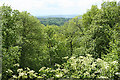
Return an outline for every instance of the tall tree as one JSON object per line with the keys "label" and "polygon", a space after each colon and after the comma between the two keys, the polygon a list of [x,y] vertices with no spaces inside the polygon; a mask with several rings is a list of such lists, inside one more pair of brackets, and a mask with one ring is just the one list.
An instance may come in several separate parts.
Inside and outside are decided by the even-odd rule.
{"label": "tall tree", "polygon": [[43,53],[42,52],[40,49],[42,48],[40,48],[42,44],[42,37],[43,39],[42,32],[42,25],[41,25],[39,20],[36,18],[30,15],[29,13],[25,12],[21,12],[20,15],[21,20],[20,18],[20,20],[22,24],[21,25],[20,36],[22,40],[21,45],[20,43],[21,49],[21,55],[20,59],[22,60],[20,60],[21,64],[20,62],[21,67],[25,67],[29,66],[30,68],[35,69],[37,70],[40,66],[40,64],[35,64],[41,61],[38,59],[42,56],[39,56]]}
{"label": "tall tree", "polygon": [[0,19],[1,25],[0,23],[2,30],[2,72],[3,70],[2,74],[5,75],[5,76],[2,77],[5,78],[6,78],[6,72],[7,69],[10,68],[14,68],[13,65],[14,64],[19,63],[20,49],[20,47],[16,45],[18,40],[19,40],[18,34],[17,31],[19,27],[16,25],[16,23],[18,20],[17,18],[19,14],[19,11],[17,10],[12,10],[10,6],[5,6],[4,4],[1,8],[0,6],[0,11],[1,21]]}

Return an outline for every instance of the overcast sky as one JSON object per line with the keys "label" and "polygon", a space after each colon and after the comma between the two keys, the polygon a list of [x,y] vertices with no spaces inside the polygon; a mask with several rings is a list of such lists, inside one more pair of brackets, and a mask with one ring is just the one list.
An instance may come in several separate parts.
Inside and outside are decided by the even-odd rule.
{"label": "overcast sky", "polygon": [[[30,13],[35,16],[39,16],[52,15],[81,15],[87,11],[87,9],[90,9],[92,5],[98,5],[99,9],[100,7],[100,6],[103,0],[5,0],[0,0],[0,5],[1,7],[3,3],[10,5],[13,8],[11,9],[16,9],[20,11],[26,11]],[[119,1],[120,0],[115,0],[115,1]],[[108,0],[106,0],[103,1],[105,1],[109,1]],[[112,1],[114,0],[109,0],[110,1]]]}

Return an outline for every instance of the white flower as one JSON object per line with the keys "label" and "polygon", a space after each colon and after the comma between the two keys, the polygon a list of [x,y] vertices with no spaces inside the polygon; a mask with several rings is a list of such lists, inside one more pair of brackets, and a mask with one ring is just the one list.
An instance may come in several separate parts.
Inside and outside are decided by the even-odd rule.
{"label": "white flower", "polygon": [[60,73],[55,76],[57,77],[62,77],[62,73]]}
{"label": "white flower", "polygon": [[68,56],[67,56],[62,59],[68,59]]}
{"label": "white flower", "polygon": [[90,57],[93,55],[87,54],[86,55]]}
{"label": "white flower", "polygon": [[32,70],[27,73],[32,73],[36,72]]}
{"label": "white flower", "polygon": [[55,66],[60,67],[60,65],[59,64],[55,64]]}
{"label": "white flower", "polygon": [[61,70],[65,73],[69,72],[67,71],[69,70],[63,69]]}
{"label": "white flower", "polygon": [[55,70],[51,70],[51,72],[55,72]]}
{"label": "white flower", "polygon": [[28,67],[25,69],[30,70]]}
{"label": "white flower", "polygon": [[18,63],[13,65],[16,67],[19,67],[20,65]]}
{"label": "white flower", "polygon": [[103,28],[103,26],[98,26],[101,28]]}
{"label": "white flower", "polygon": [[103,76],[98,77],[101,78],[107,78],[109,77]]}
{"label": "white flower", "polygon": [[114,65],[118,63],[117,61],[113,61],[112,64]]}
{"label": "white flower", "polygon": [[20,75],[18,76],[22,76],[27,75],[26,73],[22,72],[18,74]]}
{"label": "white flower", "polygon": [[118,72],[114,73],[117,75],[120,75],[120,73]]}
{"label": "white flower", "polygon": [[70,59],[74,59],[75,57],[72,56]]}
{"label": "white flower", "polygon": [[99,58],[95,61],[100,62],[103,60]]}
{"label": "white flower", "polygon": [[78,57],[81,58],[83,58],[83,56]]}
{"label": "white flower", "polygon": [[5,72],[9,73],[7,72],[12,73],[13,73],[13,71],[9,69]]}
{"label": "white flower", "polygon": [[45,69],[47,67],[42,67],[39,71],[39,72]]}
{"label": "white flower", "polygon": [[17,76],[15,75],[13,75],[13,78],[17,78]]}
{"label": "white flower", "polygon": [[86,76],[90,75],[89,72],[85,72],[84,75],[88,75]]}
{"label": "white flower", "polygon": [[5,72],[8,73],[8,71]]}
{"label": "white flower", "polygon": [[17,72],[22,72],[23,71],[22,67],[21,69],[18,69]]}
{"label": "white flower", "polygon": [[19,73],[19,76],[23,76],[24,75],[23,71],[22,73]]}
{"label": "white flower", "polygon": [[105,66],[105,70],[106,69],[110,66]]}
{"label": "white flower", "polygon": [[56,75],[56,77],[59,77],[59,75]]}

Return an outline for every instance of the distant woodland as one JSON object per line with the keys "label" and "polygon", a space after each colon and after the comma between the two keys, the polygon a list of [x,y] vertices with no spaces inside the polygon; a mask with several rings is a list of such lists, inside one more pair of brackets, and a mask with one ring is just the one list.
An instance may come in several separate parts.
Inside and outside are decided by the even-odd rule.
{"label": "distant woodland", "polygon": [[60,26],[64,25],[64,23],[69,21],[71,18],[58,18],[52,17],[54,18],[50,17],[52,18],[39,18],[38,16],[39,21],[40,19],[41,24],[44,24],[45,26],[48,25],[55,25]]}

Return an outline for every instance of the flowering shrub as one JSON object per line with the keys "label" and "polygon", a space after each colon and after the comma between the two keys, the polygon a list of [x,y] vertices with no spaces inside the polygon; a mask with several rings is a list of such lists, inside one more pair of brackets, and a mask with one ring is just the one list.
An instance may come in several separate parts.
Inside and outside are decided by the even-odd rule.
{"label": "flowering shrub", "polygon": [[[119,70],[118,67],[118,61],[107,62],[99,58],[97,59],[92,58],[92,56],[88,54],[87,54],[86,58],[85,56],[73,57],[70,58],[66,57],[67,61],[67,62],[61,65],[57,64],[55,64],[56,68],[57,69],[55,69],[44,67],[41,68],[37,74],[35,71],[28,69],[30,68],[25,68],[24,70],[21,68],[17,69],[16,72],[9,69],[7,70],[9,71],[6,71],[9,76],[11,76],[11,78],[18,79],[29,79],[42,78],[46,79],[51,78],[82,78],[80,79],[87,78],[114,78],[114,74]],[[15,64],[16,66],[19,64]]]}
{"label": "flowering shrub", "polygon": [[67,63],[63,64],[62,67],[67,71],[68,71],[65,76],[62,77],[71,78],[103,78],[101,77],[106,78],[113,78],[115,73],[119,70],[118,67],[118,61],[108,62],[105,61],[99,58],[97,59],[92,58],[92,56],[88,54],[86,57],[82,56],[76,57],[78,58],[72,57],[69,59],[68,59]]}
{"label": "flowering shrub", "polygon": [[29,69],[28,67],[23,70],[22,68],[18,68],[19,66],[19,64],[17,64],[13,65],[17,68],[16,69],[12,71],[13,70],[8,69],[6,72],[7,74],[10,78],[11,79],[19,79],[17,80],[26,79],[32,79],[37,78],[37,73],[34,71]]}

